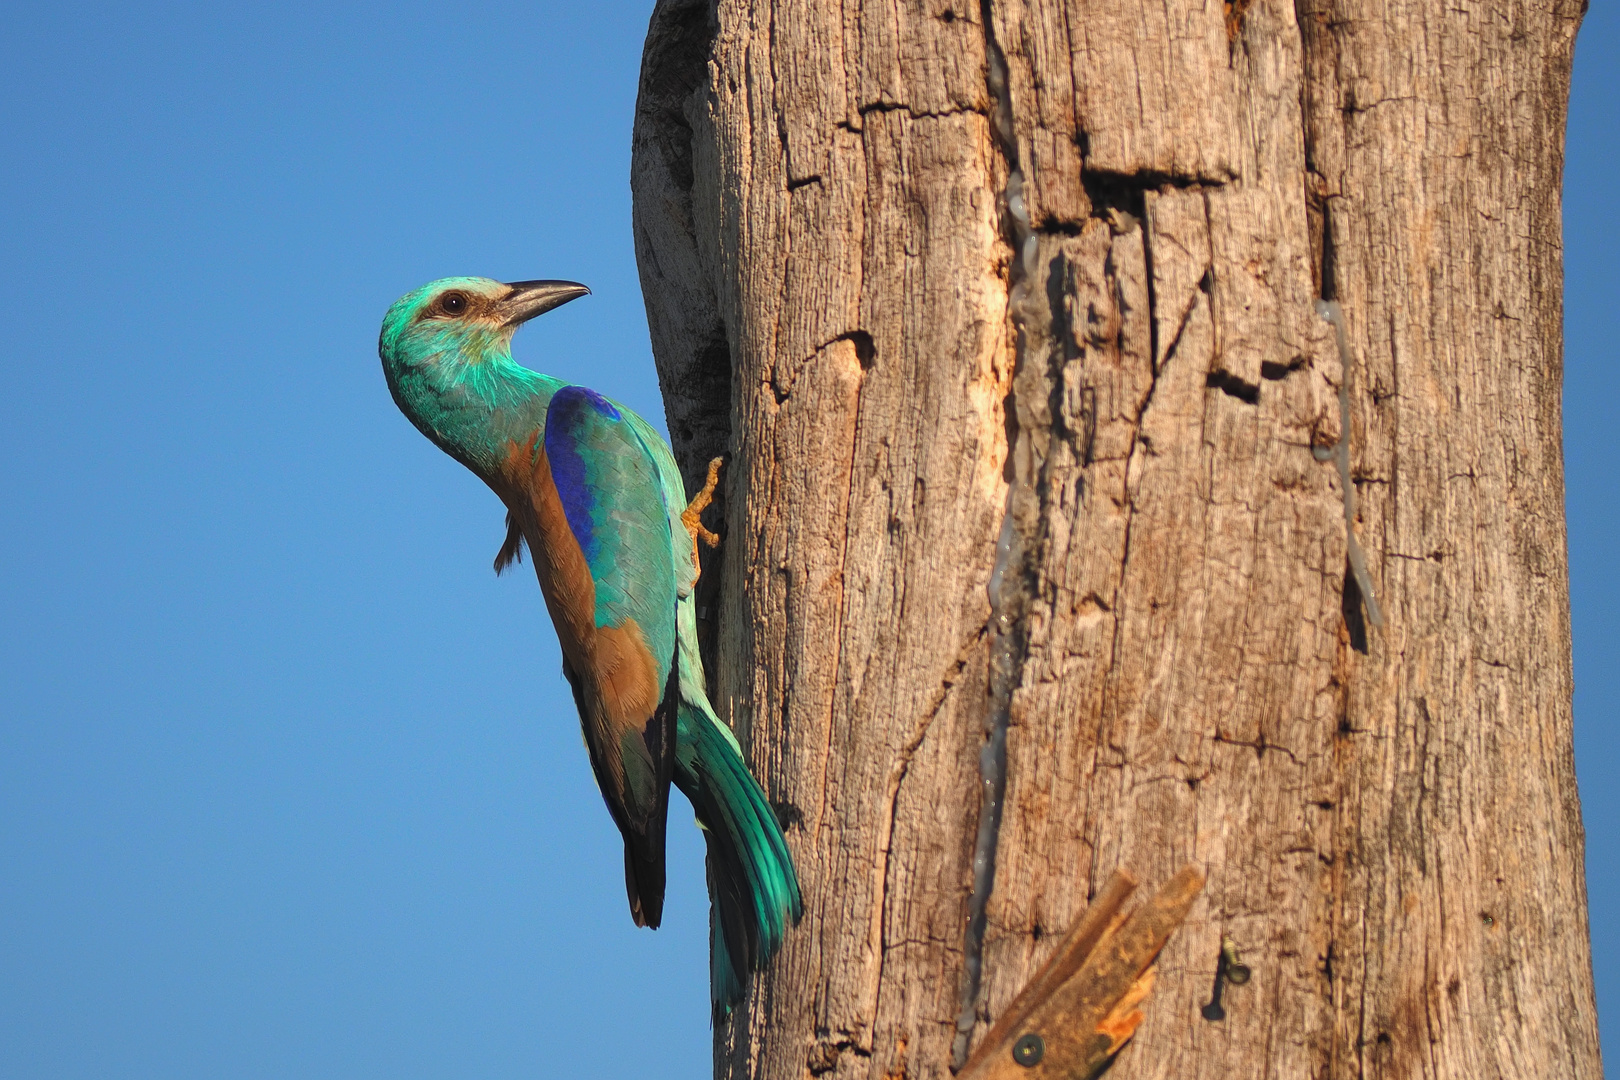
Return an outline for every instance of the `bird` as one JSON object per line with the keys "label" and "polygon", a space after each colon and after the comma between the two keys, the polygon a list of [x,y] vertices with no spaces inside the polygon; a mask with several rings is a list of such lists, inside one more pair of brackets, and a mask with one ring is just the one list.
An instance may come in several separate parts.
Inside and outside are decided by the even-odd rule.
{"label": "bird", "polygon": [[582,284],[560,280],[499,281],[480,277],[449,277],[404,294],[386,311],[378,350],[389,390],[401,411],[420,432],[486,483],[506,507],[506,536],[493,563],[497,575],[521,559],[526,546],[557,635],[594,776],[624,843],[626,888],[632,919],[638,926],[659,927],[665,889],[665,832],[671,783],[690,800],[707,845],[711,904],[711,1009],[716,1024],[741,1001],[749,971],[762,969],[804,911],[799,882],[776,812],[745,764],[738,742],[709,703],[697,640],[694,587],[700,572],[696,542],[718,543],[699,518],[716,485],[721,459],[710,463],[706,486],[690,504],[670,448],[648,422],[629,409],[585,387],[572,385],[518,364],[511,355],[512,336],[521,324],[590,292]]}

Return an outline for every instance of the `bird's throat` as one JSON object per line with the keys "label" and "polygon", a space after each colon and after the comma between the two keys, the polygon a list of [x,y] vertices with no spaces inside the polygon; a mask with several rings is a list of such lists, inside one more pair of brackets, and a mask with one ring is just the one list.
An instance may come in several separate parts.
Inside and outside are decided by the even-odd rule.
{"label": "bird's throat", "polygon": [[562,382],[518,365],[508,354],[496,353],[472,361],[455,354],[442,355],[424,364],[387,365],[388,383],[398,406],[419,430],[442,449],[488,482],[496,479],[510,443],[523,443],[543,427],[547,405]]}

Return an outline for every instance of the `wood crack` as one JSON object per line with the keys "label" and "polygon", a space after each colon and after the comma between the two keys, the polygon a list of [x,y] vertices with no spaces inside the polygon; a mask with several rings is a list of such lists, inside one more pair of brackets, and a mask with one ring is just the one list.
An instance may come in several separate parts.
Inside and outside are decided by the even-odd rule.
{"label": "wood crack", "polygon": [[994,108],[992,119],[1008,169],[1002,219],[1014,257],[1008,271],[1008,310],[1014,326],[1013,392],[1007,404],[1009,452],[1013,473],[988,591],[991,607],[990,691],[984,723],[985,742],[980,750],[981,805],[973,852],[973,883],[964,938],[962,975],[951,1059],[953,1069],[960,1069],[967,1059],[971,1034],[977,1022],[987,904],[994,885],[997,847],[1006,781],[1006,745],[1012,693],[1020,682],[1028,648],[1024,617],[1029,591],[1027,561],[1032,545],[1020,525],[1020,511],[1038,475],[1032,434],[1016,389],[1028,373],[1030,287],[1040,243],[1030,230],[1030,216],[1019,161],[1005,57],[995,37],[992,0],[981,0],[987,67],[987,85]]}
{"label": "wood crack", "polygon": [[868,988],[870,1031],[875,1027],[882,991],[882,974],[886,950],[887,914],[887,886],[891,865],[892,839],[898,815],[898,797],[913,759],[973,654],[984,644],[990,627],[986,624],[959,650],[955,661],[940,683],[921,720],[899,752],[886,789],[887,812],[884,816],[885,823],[878,847],[882,854],[874,901],[874,930],[869,939],[871,949],[877,960]]}

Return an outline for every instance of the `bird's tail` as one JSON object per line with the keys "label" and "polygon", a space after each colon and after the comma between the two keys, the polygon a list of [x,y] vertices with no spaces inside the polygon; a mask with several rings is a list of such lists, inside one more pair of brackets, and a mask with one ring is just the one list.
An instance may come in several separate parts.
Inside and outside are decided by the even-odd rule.
{"label": "bird's tail", "polygon": [[748,971],[762,969],[783,941],[789,921],[797,922],[803,911],[796,873],[776,814],[747,767],[729,730],[707,709],[683,699],[680,709],[675,783],[692,802],[708,847],[709,887],[711,899],[711,1001],[717,1023],[741,1000]]}

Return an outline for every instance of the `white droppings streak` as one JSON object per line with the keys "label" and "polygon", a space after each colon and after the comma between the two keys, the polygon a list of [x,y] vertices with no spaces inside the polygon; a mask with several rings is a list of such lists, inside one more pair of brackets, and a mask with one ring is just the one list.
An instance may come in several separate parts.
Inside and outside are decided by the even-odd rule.
{"label": "white droppings streak", "polygon": [[1342,309],[1336,301],[1316,300],[1315,312],[1333,326],[1342,367],[1339,391],[1339,405],[1341,428],[1338,441],[1331,448],[1317,447],[1313,451],[1319,460],[1335,460],[1342,490],[1347,542],[1347,553],[1352,573],[1366,606],[1368,621],[1375,627],[1383,627],[1383,616],[1375,596],[1365,556],[1355,532],[1356,498],[1350,470],[1351,418],[1350,403],[1353,366]]}
{"label": "white droppings streak", "polygon": [[[989,703],[984,720],[985,740],[979,755],[981,805],[972,863],[973,886],[964,938],[964,965],[951,1066],[953,1073],[966,1063],[972,1030],[976,1025],[988,901],[994,884],[997,845],[1006,781],[1007,735],[1012,695],[1020,678],[1023,649],[1020,621],[1026,590],[1024,540],[1017,526],[1015,510],[1033,496],[1034,454],[1029,433],[1022,426],[1011,448],[1013,475],[987,590],[991,611],[990,628]],[[1023,177],[1019,168],[1006,87],[1005,59],[990,38],[988,83],[995,101],[992,120],[1011,165],[1003,196],[1015,259],[1010,270],[1009,312],[1017,332],[1014,372],[1025,362],[1026,328],[1031,317],[1039,318],[1030,287],[1038,269],[1039,243],[1033,233]],[[987,0],[982,7],[988,38],[991,12]]]}

